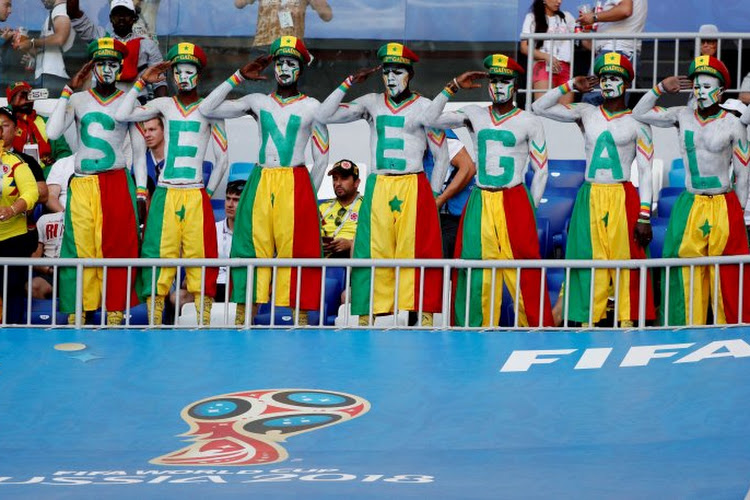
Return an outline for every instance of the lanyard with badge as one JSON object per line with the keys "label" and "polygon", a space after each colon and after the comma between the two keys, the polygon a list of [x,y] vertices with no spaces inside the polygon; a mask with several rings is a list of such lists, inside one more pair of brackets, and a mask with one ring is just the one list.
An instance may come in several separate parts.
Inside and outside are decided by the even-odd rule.
{"label": "lanyard with badge", "polygon": [[[343,205],[339,210],[339,213],[337,213],[337,220],[335,221],[336,229],[331,236],[334,240],[344,227],[344,223],[349,219],[354,209],[354,207],[357,202],[362,196],[358,194],[354,200],[349,206],[348,210],[342,212],[344,209]],[[335,201],[322,216],[323,220],[326,220],[333,210],[336,204]]]}
{"label": "lanyard with badge", "polygon": [[294,24],[291,10],[295,7],[299,0],[280,0],[280,9],[278,13],[279,22],[281,29],[289,29],[294,27]]}

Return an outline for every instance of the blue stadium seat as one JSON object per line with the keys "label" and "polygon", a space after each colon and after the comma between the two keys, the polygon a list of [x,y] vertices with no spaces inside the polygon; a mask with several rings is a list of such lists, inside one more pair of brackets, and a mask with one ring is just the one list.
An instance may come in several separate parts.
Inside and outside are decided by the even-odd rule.
{"label": "blue stadium seat", "polygon": [[684,163],[682,157],[677,157],[679,158],[674,158],[671,162],[670,166],[670,170],[680,170],[680,169],[684,170]]}
{"label": "blue stadium seat", "polygon": [[546,274],[551,305],[554,306],[565,278],[565,268],[548,268]]}
{"label": "blue stadium seat", "polygon": [[548,159],[548,165],[550,170],[561,171],[576,171],[585,172],[586,164],[586,159]]}
{"label": "blue stadium seat", "polygon": [[[32,299],[31,306],[31,324],[36,325],[52,325],[52,309],[53,307],[51,299]],[[58,310],[55,324],[60,325],[67,324],[67,316],[62,315]],[[25,299],[24,302],[24,315],[23,322],[27,322],[26,313],[27,309]]]}
{"label": "blue stadium seat", "polygon": [[502,302],[500,310],[500,315],[499,326],[504,327],[510,327],[514,326],[515,318],[515,306],[513,302],[512,297],[506,285],[503,286]]}
{"label": "blue stadium seat", "polygon": [[[335,324],[335,320],[341,301],[341,293],[343,290],[343,280],[338,276],[333,276],[326,279],[324,303],[324,324],[330,326]],[[275,325],[294,325],[292,309],[288,307],[275,307]],[[254,323],[261,325],[271,325],[271,308],[270,303],[259,305],[258,312],[254,318]],[[319,324],[320,315],[318,311],[311,311],[308,316],[308,324],[315,325]],[[344,269],[344,277],[345,275],[345,268],[331,268],[331,270],[336,269]],[[328,269],[327,276],[331,276]]]}
{"label": "blue stadium seat", "polygon": [[685,186],[685,169],[671,169],[668,176],[669,180],[669,186],[675,187],[679,187],[684,188]]}
{"label": "blue stadium seat", "polygon": [[[568,169],[558,169],[550,167],[549,170],[549,174],[546,186],[546,189],[571,188],[579,188],[584,182],[584,170]],[[527,186],[530,187],[533,179],[534,172],[530,169],[526,173],[525,181]]]}
{"label": "blue stadium seat", "polygon": [[210,177],[211,173],[213,169],[213,163],[206,161],[204,161],[202,166],[203,168],[203,173],[202,171],[204,186],[208,186],[208,181]]}
{"label": "blue stadium seat", "polygon": [[664,187],[660,190],[659,197],[660,200],[663,197],[672,196],[676,196],[680,194],[684,191],[684,187],[676,186],[668,186]]}
{"label": "blue stadium seat", "polygon": [[679,195],[671,195],[669,196],[665,196],[659,199],[657,214],[658,218],[667,219],[670,217],[673,208],[675,203],[679,197]]}
{"label": "blue stadium seat", "polygon": [[549,222],[549,234],[551,238],[552,244],[549,250],[557,254],[564,253],[565,244],[567,237],[567,227],[578,190],[574,188],[559,188],[546,190],[541,200],[536,212],[537,217],[541,217],[546,218]]}
{"label": "blue stadium seat", "polygon": [[668,219],[664,218],[656,218],[651,221],[653,238],[649,246],[650,253],[650,257],[655,258],[661,258],[663,255],[663,248],[668,225]]}
{"label": "blue stadium seat", "polygon": [[238,180],[247,180],[251,171],[254,167],[256,163],[244,162],[236,162],[231,164],[229,168],[229,172],[227,182],[230,182]]}
{"label": "blue stadium seat", "polygon": [[549,258],[550,246],[549,221],[546,217],[537,217],[536,221],[537,227],[538,239],[539,237],[540,255],[542,259]]}

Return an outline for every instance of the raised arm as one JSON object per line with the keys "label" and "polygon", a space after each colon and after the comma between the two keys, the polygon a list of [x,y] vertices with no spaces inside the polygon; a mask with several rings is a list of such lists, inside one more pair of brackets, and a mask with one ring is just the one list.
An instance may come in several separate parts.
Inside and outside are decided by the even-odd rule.
{"label": "raised arm", "polygon": [[63,90],[60,97],[57,102],[55,107],[46,124],[46,130],[49,140],[55,140],[61,138],[67,128],[73,124],[75,115],[73,106],[70,102],[71,95],[73,94],[73,90],[67,85]]}
{"label": "raised arm", "polygon": [[591,107],[591,105],[585,103],[567,104],[558,104],[559,99],[564,95],[575,90],[583,93],[590,91],[598,80],[593,76],[588,77],[580,76],[572,79],[564,84],[550,90],[532,104],[532,109],[535,114],[562,122],[575,122],[581,119],[583,111]]}
{"label": "raised arm", "polygon": [[649,92],[647,92],[633,109],[633,117],[638,120],[644,123],[663,128],[673,127],[677,125],[679,114],[683,108],[682,106],[669,108],[657,107],[656,103],[659,97],[666,92],[669,93],[677,93],[681,90],[689,89],[691,85],[690,80],[683,76],[673,76],[663,80]]}
{"label": "raised arm", "polygon": [[540,119],[536,118],[532,121],[531,129],[529,135],[529,150],[530,162],[533,172],[534,172],[530,189],[535,206],[539,205],[545,189],[549,174],[548,163],[548,153],[545,133]]}
{"label": "raised arm", "polygon": [[223,179],[228,169],[228,146],[226,130],[223,122],[215,122],[212,127],[212,148],[214,155],[215,163],[207,183],[206,190],[210,198]]}
{"label": "raised arm", "polygon": [[366,108],[361,102],[353,101],[347,104],[342,104],[342,100],[352,85],[363,82],[373,73],[380,70],[382,66],[378,66],[373,68],[362,69],[351,75],[325,99],[318,110],[317,121],[324,124],[337,123],[348,123],[365,117],[367,112]]}
{"label": "raised arm", "polygon": [[738,123],[735,128],[734,132],[732,164],[735,175],[735,191],[739,199],[741,205],[744,209],[750,190],[750,173],[748,169],[750,166],[750,146],[745,128],[742,124]]}
{"label": "raised arm", "polygon": [[314,123],[312,130],[312,147],[313,167],[311,175],[315,191],[317,193],[323,181],[328,164],[329,150],[329,133],[326,125],[318,123]]}
{"label": "raised arm", "polygon": [[310,0],[310,5],[318,14],[321,19],[325,22],[329,22],[333,17],[332,9],[326,0]]}
{"label": "raised arm", "polygon": [[199,109],[204,116],[214,119],[226,119],[244,116],[250,108],[250,95],[244,98],[230,101],[226,101],[226,98],[230,92],[246,80],[263,80],[267,79],[262,73],[272,59],[270,56],[263,56],[248,63],[236,72],[225,81],[218,86],[201,102]]}
{"label": "raised arm", "polygon": [[650,214],[653,195],[652,170],[652,164],[654,149],[652,131],[649,125],[644,124],[638,126],[637,137],[636,160],[639,178],[639,186],[640,206],[639,217],[634,230],[634,237],[641,247],[647,248],[652,239],[652,231],[650,223]]}
{"label": "raised arm", "polygon": [[171,62],[163,62],[159,64],[148,68],[141,77],[125,95],[122,102],[115,113],[115,119],[120,122],[142,122],[159,116],[161,112],[158,107],[159,99],[154,100],[144,105],[138,105],[138,97],[145,87],[146,83],[154,83],[164,80],[164,74],[171,66]]}
{"label": "raised arm", "polygon": [[106,35],[105,29],[92,23],[94,22],[79,8],[79,0],[67,0],[66,5],[67,11],[72,27],[80,39],[86,43]]}
{"label": "raised arm", "polygon": [[424,121],[427,126],[445,129],[459,128],[468,125],[468,119],[465,114],[460,111],[448,112],[444,112],[444,107],[453,95],[460,89],[480,88],[481,85],[475,81],[482,78],[487,78],[487,72],[474,71],[464,73],[447,84],[443,90],[437,95],[428,108],[423,118]]}
{"label": "raised arm", "polygon": [[450,158],[445,131],[441,129],[429,128],[424,128],[427,135],[427,144],[434,158],[434,164],[430,182],[433,191],[436,196],[441,192],[447,172],[450,167]]}

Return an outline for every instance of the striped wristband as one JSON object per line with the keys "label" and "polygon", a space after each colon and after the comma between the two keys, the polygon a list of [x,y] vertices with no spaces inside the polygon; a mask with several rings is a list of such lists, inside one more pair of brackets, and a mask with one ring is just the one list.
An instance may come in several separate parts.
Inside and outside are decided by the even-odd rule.
{"label": "striped wristband", "polygon": [[639,212],[638,222],[645,223],[650,223],[650,204],[641,203],[640,207]]}
{"label": "striped wristband", "polygon": [[353,79],[352,76],[348,76],[342,83],[338,88],[344,92],[347,92],[351,87],[353,83]]}
{"label": "striped wristband", "polygon": [[563,95],[569,93],[573,91],[573,88],[571,84],[572,80],[571,80],[559,86],[559,88]]}
{"label": "striped wristband", "polygon": [[60,98],[65,99],[69,99],[72,94],[73,94],[73,90],[68,86],[66,85],[62,91]]}
{"label": "striped wristband", "polygon": [[134,84],[133,88],[135,89],[137,93],[141,93],[144,89],[146,85],[145,81],[141,79],[138,79]]}
{"label": "striped wristband", "polygon": [[148,192],[147,188],[143,187],[138,187],[136,190],[136,197],[139,199],[146,199],[148,194]]}
{"label": "striped wristband", "polygon": [[241,74],[239,70],[227,79],[227,81],[230,85],[232,88],[236,88],[238,86],[244,81],[244,77]]}

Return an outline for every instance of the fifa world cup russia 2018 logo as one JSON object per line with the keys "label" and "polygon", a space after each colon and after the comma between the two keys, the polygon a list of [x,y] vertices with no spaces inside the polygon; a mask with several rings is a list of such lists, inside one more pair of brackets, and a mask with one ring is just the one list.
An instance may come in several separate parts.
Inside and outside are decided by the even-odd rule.
{"label": "fifa world cup russia 2018 logo", "polygon": [[284,461],[289,455],[279,443],[294,435],[345,422],[367,413],[371,404],[366,400],[357,396],[338,392],[302,389],[274,389],[239,392],[210,397],[190,404],[182,410],[181,416],[190,426],[190,430],[181,436],[191,436],[193,443],[186,447],[151,460],[153,464],[177,466],[199,465],[244,466],[254,464],[269,464]]}

